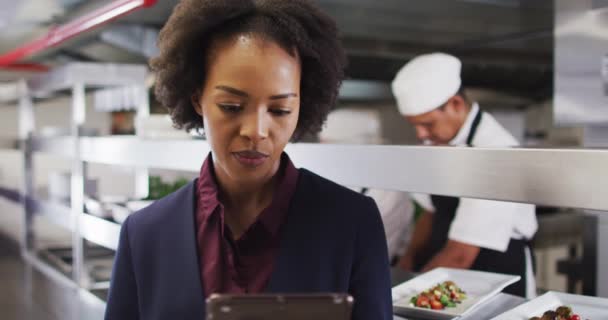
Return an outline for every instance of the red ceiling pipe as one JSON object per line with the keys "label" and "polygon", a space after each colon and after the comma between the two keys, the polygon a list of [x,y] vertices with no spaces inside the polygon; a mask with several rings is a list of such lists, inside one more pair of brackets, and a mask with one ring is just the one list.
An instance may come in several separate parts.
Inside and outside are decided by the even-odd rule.
{"label": "red ceiling pipe", "polygon": [[142,8],[153,6],[158,0],[116,0],[109,4],[90,13],[84,15],[64,25],[59,26],[52,29],[44,36],[15,49],[0,56],[0,67],[6,67],[24,58],[58,45],[77,35],[105,24],[125,15]]}
{"label": "red ceiling pipe", "polygon": [[30,63],[14,63],[12,64],[1,68],[4,70],[13,71],[39,72],[44,72],[49,70],[50,68],[47,66],[42,64]]}

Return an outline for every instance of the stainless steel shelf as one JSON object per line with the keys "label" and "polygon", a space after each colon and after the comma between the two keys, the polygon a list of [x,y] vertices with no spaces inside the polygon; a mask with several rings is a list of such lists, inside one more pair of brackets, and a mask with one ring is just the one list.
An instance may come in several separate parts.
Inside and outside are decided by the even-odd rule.
{"label": "stainless steel shelf", "polygon": [[82,160],[84,161],[116,165],[138,166],[178,170],[195,171],[199,171],[202,161],[210,150],[207,142],[202,140],[186,139],[181,140],[175,139],[143,139],[135,137],[103,137],[99,138],[89,137],[82,137],[80,147]]}
{"label": "stainless steel shelf", "polygon": [[7,83],[0,83],[0,105],[3,104],[11,104],[15,102],[19,99],[19,83],[17,82],[9,82]]}
{"label": "stainless steel shelf", "polygon": [[34,137],[30,139],[30,147],[33,152],[38,152],[49,153],[55,155],[72,158],[74,155],[74,141],[73,137],[65,136],[66,137]]}
{"label": "stainless steel shelf", "polygon": [[608,198],[604,194],[608,187],[608,171],[605,166],[608,160],[608,150],[523,149],[519,148],[508,149],[400,146],[341,146],[319,145],[293,145],[286,149],[297,165],[309,168],[321,175],[346,185],[378,188],[463,197],[520,202],[552,206],[608,210]]}
{"label": "stainless steel shelf", "polygon": [[[579,208],[608,211],[608,198],[603,194],[608,188],[608,150],[570,149],[474,148],[404,146],[344,145],[297,143],[288,145],[286,150],[296,165],[310,170],[344,185],[369,187],[413,192],[529,203],[552,206]],[[133,137],[82,137],[80,143],[81,157],[83,161],[116,165],[151,167],[179,170],[198,171],[204,158],[210,149],[206,141],[196,140],[150,140]],[[36,150],[68,155],[70,138],[40,139],[35,143]]]}
{"label": "stainless steel shelf", "polygon": [[[114,165],[133,166],[139,166],[177,170],[198,171],[202,160],[210,150],[207,142],[199,140],[156,139],[152,140],[139,138],[134,136],[119,136],[115,137],[80,137],[81,160],[89,162]],[[73,137],[36,137],[31,140],[32,151],[37,152],[43,152],[68,157],[74,157]]]}
{"label": "stainless steel shelf", "polygon": [[121,225],[116,223],[112,222],[87,214],[80,214],[79,220],[80,232],[83,238],[89,241],[113,250],[117,250]]}
{"label": "stainless steel shelf", "polygon": [[49,263],[41,259],[35,253],[31,252],[23,252],[22,256],[25,261],[34,266],[44,274],[50,278],[67,287],[72,289],[77,287],[74,282],[71,281],[69,277],[49,264]]}
{"label": "stainless steel shelf", "polygon": [[61,90],[71,89],[74,84],[85,84],[88,86],[108,86],[137,85],[141,86],[145,83],[145,79],[147,72],[147,67],[143,65],[113,64],[109,63],[104,64],[98,63],[72,63],[53,69],[53,71],[39,75],[28,80],[28,86],[31,92],[35,95],[44,95],[54,91]]}
{"label": "stainless steel shelf", "polygon": [[58,283],[67,290],[60,293],[64,294],[68,293],[70,295],[67,299],[71,298],[81,302],[73,307],[68,314],[73,313],[78,314],[78,319],[86,319],[88,320],[103,319],[103,317],[106,306],[105,302],[84,288],[80,288],[67,276],[63,274],[52,266],[31,252],[24,252],[22,255],[23,259],[30,265],[33,266],[43,274]]}
{"label": "stainless steel shelf", "polygon": [[[117,248],[120,230],[120,224],[108,221],[82,212],[79,217],[79,231],[82,237],[89,241],[113,250]],[[36,207],[37,212],[51,222],[68,230],[72,230],[71,215],[71,209],[66,205],[50,201],[39,200],[34,202]]]}
{"label": "stainless steel shelf", "polygon": [[66,205],[58,202],[42,200],[37,200],[32,202],[35,204],[35,211],[41,216],[45,218],[52,223],[68,230],[72,231],[73,227],[71,221],[71,212],[70,208]]}
{"label": "stainless steel shelf", "polygon": [[[36,211],[50,221],[71,231],[71,250],[72,266],[71,275],[74,285],[80,289],[87,288],[89,280],[85,270],[85,240],[116,250],[120,225],[84,214],[84,183],[87,178],[86,166],[81,147],[86,145],[80,138],[84,135],[83,127],[85,123],[87,106],[86,90],[107,87],[126,87],[140,93],[135,104],[138,120],[149,115],[149,102],[145,81],[148,71],[145,65],[112,64],[104,63],[72,63],[55,68],[51,71],[19,82],[16,87],[5,90],[3,96],[10,101],[18,98],[19,111],[18,115],[19,127],[18,137],[23,141],[21,145],[23,168],[23,199],[28,199],[23,206],[23,232],[21,238],[21,250],[24,255],[34,253],[37,247],[35,230],[32,226]],[[35,194],[33,180],[35,173],[33,152],[45,152],[69,158],[71,165],[70,204],[60,204],[32,199]],[[71,112],[65,116],[69,117],[70,136],[53,138],[35,137],[35,117],[33,97],[44,98],[53,97],[54,91],[67,91],[71,93]],[[148,186],[148,176],[146,168],[136,167],[135,183],[136,195],[143,197],[147,196]],[[32,260],[32,264],[40,269],[45,267]],[[136,132],[140,129],[136,125]]]}

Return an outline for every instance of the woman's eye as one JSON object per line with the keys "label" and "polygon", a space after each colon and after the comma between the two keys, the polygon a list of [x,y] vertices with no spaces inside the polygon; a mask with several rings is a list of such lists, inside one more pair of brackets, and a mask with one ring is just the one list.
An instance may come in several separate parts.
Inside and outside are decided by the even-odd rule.
{"label": "woman's eye", "polygon": [[269,112],[276,116],[283,116],[287,115],[291,113],[291,110],[275,108],[276,109],[269,109]]}
{"label": "woman's eye", "polygon": [[242,108],[240,105],[236,104],[218,104],[219,107],[224,111],[230,113],[236,113],[242,110]]}

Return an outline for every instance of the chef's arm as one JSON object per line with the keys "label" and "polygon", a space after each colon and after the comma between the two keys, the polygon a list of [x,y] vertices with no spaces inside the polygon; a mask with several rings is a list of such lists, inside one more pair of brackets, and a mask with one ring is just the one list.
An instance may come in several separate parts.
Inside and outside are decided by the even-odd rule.
{"label": "chef's arm", "polygon": [[405,253],[401,258],[399,262],[399,267],[405,270],[409,271],[413,271],[414,263],[414,258],[419,251],[425,249],[425,245],[430,239],[432,229],[433,219],[433,213],[426,211],[425,210],[416,223],[413,235],[409,245]]}
{"label": "chef's arm", "polygon": [[473,264],[479,253],[480,248],[476,246],[452,240],[448,240],[445,246],[433,257],[429,263],[423,267],[422,272],[427,271],[437,267],[446,267],[464,269],[469,269]]}

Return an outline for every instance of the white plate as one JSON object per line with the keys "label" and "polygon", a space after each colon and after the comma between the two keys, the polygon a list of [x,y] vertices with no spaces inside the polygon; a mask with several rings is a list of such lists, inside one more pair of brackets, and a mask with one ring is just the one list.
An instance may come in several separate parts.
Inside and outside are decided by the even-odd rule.
{"label": "white plate", "polygon": [[[500,292],[507,286],[520,280],[520,276],[509,275],[477,271],[445,268],[436,268],[404,283],[394,287],[392,290],[393,302],[393,309],[396,314],[408,317],[415,317],[427,319],[435,319],[439,320],[450,319],[468,314],[488,299]],[[447,308],[443,310],[434,310],[416,307],[410,305],[410,300],[413,296],[438,284],[448,280],[453,281],[459,287],[466,292],[468,298],[454,308]]]}
{"label": "white plate", "polygon": [[132,212],[131,210],[124,206],[116,204],[109,203],[105,204],[112,214],[113,219],[118,223],[121,225]]}
{"label": "white plate", "polygon": [[104,203],[123,204],[130,200],[129,199],[128,197],[123,195],[101,195],[100,194],[99,199],[102,203]]}
{"label": "white plate", "polygon": [[134,201],[129,201],[126,203],[126,207],[130,209],[133,213],[134,212],[138,211],[150,205],[156,201],[152,200],[132,200]]}
{"label": "white plate", "polygon": [[548,292],[543,295],[536,298],[496,317],[492,320],[527,320],[532,317],[537,316],[541,317],[546,310],[554,310],[558,307],[563,305],[571,307],[574,313],[579,315],[582,320],[608,320],[608,299],[578,295],[555,292]]}
{"label": "white plate", "polygon": [[84,202],[86,210],[86,212],[92,215],[103,218],[110,218],[111,214],[102,203],[95,199],[85,196],[84,198]]}

